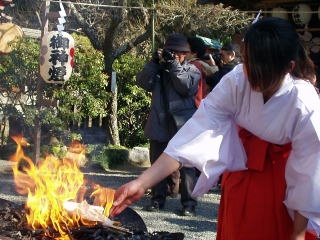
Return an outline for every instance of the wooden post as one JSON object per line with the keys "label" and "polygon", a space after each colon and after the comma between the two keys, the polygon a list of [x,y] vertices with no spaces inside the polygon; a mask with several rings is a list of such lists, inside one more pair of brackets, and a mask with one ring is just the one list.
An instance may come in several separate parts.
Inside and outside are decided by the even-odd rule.
{"label": "wooden post", "polygon": [[156,50],[155,47],[155,23],[156,13],[154,0],[152,0],[152,53]]}
{"label": "wooden post", "polygon": [[[41,121],[40,116],[39,116],[42,109],[43,95],[44,80],[42,78],[40,74],[40,60],[39,63],[39,70],[37,86],[37,95],[36,108],[38,112],[38,114],[35,119],[35,125],[34,146],[34,157],[33,155],[34,162],[38,163],[40,156],[41,136]],[[47,32],[48,32],[48,16],[50,8],[50,0],[44,0],[44,4],[43,4],[41,9],[42,17],[42,27],[41,31],[40,48],[41,46],[41,42],[43,35]]]}

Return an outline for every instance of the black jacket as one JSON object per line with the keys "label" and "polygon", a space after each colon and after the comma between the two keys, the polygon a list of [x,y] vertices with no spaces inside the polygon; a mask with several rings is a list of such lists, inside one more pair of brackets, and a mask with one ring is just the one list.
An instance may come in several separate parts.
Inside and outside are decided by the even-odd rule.
{"label": "black jacket", "polygon": [[173,119],[173,115],[180,115],[184,117],[184,119],[189,119],[196,110],[194,98],[198,88],[198,84],[200,77],[200,71],[192,64],[185,62],[181,64],[175,60],[165,66],[151,61],[146,64],[142,70],[142,71],[137,74],[137,85],[152,93],[150,112],[144,131],[147,138],[162,142],[169,141],[178,129],[174,120]]}
{"label": "black jacket", "polygon": [[218,84],[222,77],[233,69],[236,65],[240,63],[238,60],[232,60],[232,61],[228,63],[221,66],[218,71],[213,74],[206,77],[206,82],[208,86],[210,91]]}

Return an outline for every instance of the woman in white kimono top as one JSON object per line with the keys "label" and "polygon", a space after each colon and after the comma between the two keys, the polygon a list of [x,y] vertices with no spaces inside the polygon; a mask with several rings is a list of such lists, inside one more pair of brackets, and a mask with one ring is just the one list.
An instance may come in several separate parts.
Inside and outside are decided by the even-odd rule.
{"label": "woman in white kimono top", "polygon": [[243,65],[239,65],[224,77],[216,87],[202,102],[196,113],[170,141],[167,148],[154,165],[133,181],[124,185],[117,190],[111,214],[116,215],[129,205],[141,198],[146,190],[181,166],[196,167],[202,172],[193,192],[195,196],[203,195],[215,184],[222,173],[228,176],[223,180],[222,199],[219,214],[217,239],[224,240],[284,240],[317,239],[307,229],[318,232],[320,224],[320,100],[314,87],[308,80],[315,76],[313,64],[302,47],[295,29],[287,21],[276,18],[265,18],[250,26],[244,37]]}

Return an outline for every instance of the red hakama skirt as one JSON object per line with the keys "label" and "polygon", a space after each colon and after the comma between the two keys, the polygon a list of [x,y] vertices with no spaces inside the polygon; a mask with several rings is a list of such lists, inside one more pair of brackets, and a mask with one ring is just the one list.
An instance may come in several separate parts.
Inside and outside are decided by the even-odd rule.
{"label": "red hakama skirt", "polygon": [[[247,156],[247,164],[248,170],[224,173],[222,180],[222,191],[218,217],[217,240],[289,240],[293,231],[293,222],[289,215],[286,207],[283,202],[285,198],[286,183],[285,180],[285,165],[291,150],[291,144],[281,145],[277,145],[266,142],[260,139],[244,129],[240,129],[239,135],[242,140]],[[308,232],[306,235],[306,240],[317,240],[316,236]]]}

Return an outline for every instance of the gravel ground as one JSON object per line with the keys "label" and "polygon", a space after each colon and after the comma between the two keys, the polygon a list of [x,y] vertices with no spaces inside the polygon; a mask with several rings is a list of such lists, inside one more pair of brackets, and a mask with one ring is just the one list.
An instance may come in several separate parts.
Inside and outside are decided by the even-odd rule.
{"label": "gravel ground", "polygon": [[[197,216],[193,217],[186,217],[180,216],[176,213],[181,207],[179,198],[169,198],[166,203],[165,209],[159,212],[151,213],[144,210],[142,208],[150,202],[150,196],[146,195],[138,202],[131,206],[143,219],[150,233],[158,231],[181,232],[185,234],[185,240],[196,239],[204,240],[209,239],[215,239],[216,234],[217,212],[220,197],[219,193],[209,192],[211,193],[206,194],[198,199]],[[126,166],[122,166],[112,170],[104,170],[94,165],[89,165],[81,171],[85,173],[85,178],[106,187],[116,188],[129,181],[137,177],[145,168],[134,167],[128,164]],[[25,202],[25,197],[19,195],[15,192],[12,175],[10,171],[3,172],[0,172],[0,198],[20,203]]]}

